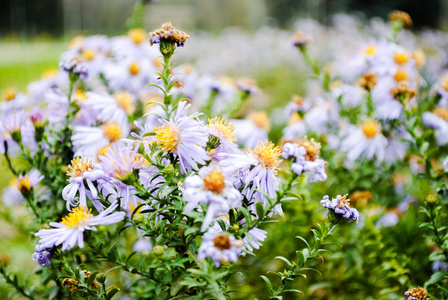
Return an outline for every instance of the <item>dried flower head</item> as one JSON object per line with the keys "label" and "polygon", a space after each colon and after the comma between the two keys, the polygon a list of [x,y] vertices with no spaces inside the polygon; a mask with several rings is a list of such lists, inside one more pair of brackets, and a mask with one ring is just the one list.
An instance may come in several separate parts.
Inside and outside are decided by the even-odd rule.
{"label": "dried flower head", "polygon": [[418,93],[416,89],[412,89],[407,81],[400,81],[395,88],[390,89],[390,94],[397,100],[407,100],[411,98],[415,97],[419,94]]}
{"label": "dried flower head", "polygon": [[427,292],[425,288],[418,287],[416,288],[410,289],[404,293],[404,295],[405,299],[410,300],[429,300],[431,299],[427,296]]}
{"label": "dried flower head", "polygon": [[298,143],[300,145],[298,146],[302,146],[306,149],[306,153],[305,158],[308,161],[315,161],[318,157],[319,159],[319,153],[321,148],[321,144],[320,143],[315,141],[313,137],[311,140],[308,140],[307,136],[305,136],[302,141]]}
{"label": "dried flower head", "polygon": [[[80,283],[76,280],[71,278],[65,278],[62,282],[62,286],[65,287],[69,287],[71,292],[74,292],[79,284]],[[87,283],[92,273],[90,271],[84,270],[84,279]],[[99,289],[99,282],[97,281],[93,281],[92,283],[92,287]]]}
{"label": "dried flower head", "polygon": [[390,22],[394,22],[397,21],[402,23],[404,27],[406,27],[408,28],[412,26],[412,20],[409,14],[405,12],[396,10],[389,14],[389,20]]}
{"label": "dried flower head", "polygon": [[150,38],[149,41],[151,45],[155,44],[159,44],[165,41],[171,43],[176,43],[177,47],[182,47],[189,36],[184,32],[177,29],[169,22],[162,24],[160,28],[149,34]]}
{"label": "dried flower head", "polygon": [[297,32],[294,34],[293,41],[294,46],[298,47],[302,47],[307,45],[311,43],[312,39],[308,36],[302,32]]}
{"label": "dried flower head", "polygon": [[377,76],[375,73],[371,72],[368,72],[362,76],[358,79],[358,84],[363,88],[368,91],[371,91],[373,87],[377,84]]}

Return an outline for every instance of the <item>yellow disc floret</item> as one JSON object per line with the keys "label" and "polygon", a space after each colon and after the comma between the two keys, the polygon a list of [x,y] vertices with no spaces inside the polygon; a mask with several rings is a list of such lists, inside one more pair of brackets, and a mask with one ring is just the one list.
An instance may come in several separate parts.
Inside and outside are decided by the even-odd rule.
{"label": "yellow disc floret", "polygon": [[448,122],[448,108],[442,107],[436,107],[433,111],[434,114],[440,118]]}
{"label": "yellow disc floret", "polygon": [[90,61],[94,59],[96,55],[96,54],[95,50],[90,49],[86,49],[81,52],[82,55],[85,60]]}
{"label": "yellow disc floret", "polygon": [[4,100],[7,101],[14,100],[16,97],[16,91],[13,89],[12,88],[8,88],[5,92],[4,96]]}
{"label": "yellow disc floret", "polygon": [[79,104],[85,101],[87,98],[86,92],[83,90],[77,89],[74,94],[73,96],[73,100],[77,102]]}
{"label": "yellow disc floret", "polygon": [[376,46],[374,45],[369,45],[368,47],[364,49],[364,54],[371,56],[371,55],[375,55],[377,50]]}
{"label": "yellow disc floret", "polygon": [[369,120],[362,125],[362,130],[364,134],[367,138],[372,138],[376,136],[377,134],[381,132],[381,126],[379,123],[372,120]]}
{"label": "yellow disc floret", "polygon": [[54,68],[52,68],[47,70],[42,73],[42,77],[46,79],[53,78],[55,78],[57,76],[58,72],[58,70]]}
{"label": "yellow disc floret", "polygon": [[137,62],[133,62],[129,67],[129,70],[130,74],[134,76],[139,74],[140,70],[139,64]]}
{"label": "yellow disc floret", "polygon": [[225,182],[224,177],[221,172],[217,170],[213,170],[203,179],[205,188],[208,190],[213,192],[217,194],[220,194],[225,187]]}
{"label": "yellow disc floret", "polygon": [[103,123],[102,127],[104,135],[111,143],[118,140],[123,137],[122,136],[121,127],[115,122],[108,122],[104,124]]}
{"label": "yellow disc floret", "polygon": [[408,53],[404,51],[398,51],[400,52],[396,52],[394,56],[394,59],[397,64],[403,64],[407,63],[410,57]]}
{"label": "yellow disc floret", "polygon": [[118,91],[120,92],[116,92],[113,96],[118,106],[125,110],[128,115],[132,114],[135,110],[135,106],[130,93],[123,91]]}
{"label": "yellow disc floret", "polygon": [[82,206],[73,209],[73,212],[68,214],[66,217],[62,218],[62,220],[60,223],[70,228],[78,228],[78,227],[86,225],[89,219],[94,216],[91,213],[92,210],[87,210],[87,208]]}
{"label": "yellow disc floret", "polygon": [[23,177],[25,176],[20,175],[17,180],[18,180],[18,182],[17,187],[19,191],[23,194],[28,193],[31,189],[31,184],[28,176]]}
{"label": "yellow disc floret", "polygon": [[257,159],[260,164],[265,167],[268,168],[275,170],[281,162],[281,160],[277,159],[281,156],[281,152],[280,148],[273,143],[271,142],[266,141],[263,143],[259,142],[255,149],[251,152]]}
{"label": "yellow disc floret", "polygon": [[140,28],[135,28],[137,29],[130,30],[128,34],[129,38],[136,44],[141,44],[144,40],[145,42],[146,34],[146,33],[144,29]]}
{"label": "yellow disc floret", "polygon": [[214,119],[210,119],[208,120],[209,122],[208,127],[213,130],[217,132],[220,138],[223,138],[231,142],[236,142],[236,137],[235,139],[236,134],[234,131],[234,127],[232,123],[228,124],[228,120],[224,119],[222,119],[219,117],[215,117]]}
{"label": "yellow disc floret", "polygon": [[70,162],[72,163],[68,166],[68,170],[66,174],[66,175],[70,177],[80,177],[86,172],[93,170],[93,159],[84,157],[77,157]]}
{"label": "yellow disc floret", "polygon": [[317,159],[319,157],[319,153],[321,148],[321,144],[320,143],[315,141],[313,137],[310,141],[306,136],[305,136],[301,142],[300,141],[299,145],[304,147],[305,148],[307,152],[305,158],[305,159],[309,161],[313,161]]}
{"label": "yellow disc floret", "polygon": [[264,111],[253,111],[255,112],[251,112],[248,116],[248,120],[249,119],[259,128],[269,131],[271,127],[271,124],[268,116],[266,112]]}
{"label": "yellow disc floret", "polygon": [[394,79],[398,82],[402,81],[407,80],[408,76],[406,72],[407,71],[401,70],[399,69],[394,76]]}
{"label": "yellow disc floret", "polygon": [[176,128],[169,124],[163,124],[165,125],[159,127],[155,127],[154,131],[156,134],[156,142],[160,147],[163,151],[173,153],[177,147],[177,146],[179,142],[179,134],[177,128]]}
{"label": "yellow disc floret", "polygon": [[216,248],[222,251],[230,249],[232,246],[229,236],[230,235],[225,234],[221,234],[221,235],[216,236],[213,240],[215,248]]}

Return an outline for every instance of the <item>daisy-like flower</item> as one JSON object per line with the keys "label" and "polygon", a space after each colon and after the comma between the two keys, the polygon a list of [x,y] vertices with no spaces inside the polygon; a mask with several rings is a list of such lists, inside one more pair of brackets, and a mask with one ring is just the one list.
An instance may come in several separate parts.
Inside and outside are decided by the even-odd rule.
{"label": "daisy-like flower", "polygon": [[116,144],[119,140],[128,136],[130,131],[129,124],[126,122],[122,124],[115,122],[106,122],[99,127],[81,126],[74,127],[74,132],[72,138],[74,151],[76,156],[95,157],[99,150],[110,145]]}
{"label": "daisy-like flower", "polygon": [[21,130],[25,124],[27,120],[27,115],[24,111],[20,110],[21,111],[16,111],[6,115],[0,125],[2,133],[10,135],[14,140],[15,142],[20,143],[22,139],[21,138]]}
{"label": "daisy-like flower", "polygon": [[[69,176],[69,184],[63,188],[62,195],[63,199],[67,201],[67,210],[71,211],[71,206],[79,206],[87,207],[87,195],[92,200],[98,198],[98,191],[94,183],[99,180],[103,180],[107,178],[107,176],[98,164],[94,164],[92,158],[78,157],[74,159],[68,167],[67,176]],[[74,200],[75,198],[79,191],[79,202]]]}
{"label": "daisy-like flower", "polygon": [[204,234],[202,243],[198,251],[198,259],[203,260],[209,256],[214,262],[216,267],[218,267],[222,264],[226,264],[230,261],[231,262],[236,262],[243,248],[243,241],[237,239],[233,236],[225,232],[220,232],[212,227],[208,232]]}
{"label": "daisy-like flower", "polygon": [[246,119],[241,120],[237,119],[231,119],[230,122],[232,122],[235,128],[236,136],[239,144],[244,147],[249,148],[254,148],[260,142],[262,142],[268,139],[268,135],[267,132],[271,129],[271,124],[268,115],[263,111],[256,111],[249,114]]}
{"label": "daisy-like flower", "polygon": [[154,129],[156,140],[156,142],[165,153],[172,153],[179,157],[179,161],[181,172],[185,174],[193,169],[198,170],[198,165],[205,165],[210,158],[206,155],[205,147],[208,140],[208,135],[207,130],[203,123],[197,120],[198,113],[189,116],[185,115],[190,105],[183,101],[179,103],[178,108],[174,116],[169,121],[165,120],[160,120],[163,125]]}
{"label": "daisy-like flower", "polygon": [[358,212],[355,208],[351,208],[350,205],[350,199],[347,199],[347,195],[343,196],[339,195],[331,200],[330,200],[328,195],[327,195],[325,196],[324,196],[320,203],[323,207],[327,208],[328,210],[349,220],[358,220],[359,216]]}
{"label": "daisy-like flower", "polygon": [[136,190],[133,186],[129,185],[129,180],[132,180],[134,172],[137,172],[147,166],[149,162],[138,153],[138,145],[133,148],[130,143],[125,147],[119,147],[115,152],[111,149],[107,151],[104,155],[99,156],[100,164],[105,173],[109,176],[117,191],[111,189],[107,186],[105,186],[103,191],[104,196],[111,196],[117,200],[119,198],[121,202],[121,207],[124,209],[128,209],[130,205],[137,206],[137,203],[140,199],[134,194]]}
{"label": "daisy-like flower", "polygon": [[347,156],[350,161],[354,161],[358,158],[364,159],[365,158],[372,160],[375,156],[379,164],[385,160],[386,150],[388,142],[381,132],[381,127],[379,123],[373,120],[368,120],[359,128],[355,127],[351,127],[347,136],[342,143],[342,150],[347,152]]}
{"label": "daisy-like flower", "polygon": [[422,119],[423,123],[427,126],[435,129],[435,135],[438,145],[443,145],[448,144],[448,108],[444,107],[437,107],[431,112],[423,112]]}
{"label": "daisy-like flower", "polygon": [[23,194],[21,195],[25,195],[27,194],[44,179],[44,177],[37,169],[33,169],[26,175],[25,176],[21,175],[17,178],[17,189]]}
{"label": "daisy-like flower", "polygon": [[238,147],[235,143],[236,141],[234,129],[233,124],[228,124],[228,121],[219,117],[215,117],[214,119],[209,119],[207,127],[209,134],[214,136],[218,138],[220,143],[218,147],[214,150],[213,154],[213,158],[217,158],[217,154],[222,153],[239,153]]}
{"label": "daisy-like flower", "polygon": [[[227,175],[232,176],[246,185],[242,193],[250,200],[254,200],[254,203],[248,207],[252,210],[255,210],[255,202],[262,202],[265,206],[268,201],[262,193],[256,191],[257,189],[263,191],[270,197],[275,197],[275,193],[278,189],[278,179],[276,176],[278,166],[282,161],[278,158],[281,154],[281,150],[271,142],[266,141],[263,143],[259,143],[254,150],[249,150],[249,154],[238,154],[232,155],[228,154],[228,157],[221,160],[220,164]],[[280,211],[282,207],[278,206],[274,209]]]}
{"label": "daisy-like flower", "polygon": [[104,69],[104,76],[108,81],[110,89],[114,91],[127,91],[133,93],[137,93],[149,83],[156,83],[156,79],[154,75],[155,70],[150,61],[146,60],[139,61],[132,58],[128,58],[121,61],[108,64]]}
{"label": "daisy-like flower", "polygon": [[83,102],[83,106],[88,107],[93,109],[95,114],[96,119],[101,122],[115,122],[119,124],[124,124],[128,123],[128,115],[131,115],[135,110],[135,97],[131,94],[127,92],[121,91],[115,93],[111,96],[107,94],[103,94],[92,92],[86,93],[87,99]]}
{"label": "daisy-like flower", "polygon": [[28,195],[33,189],[35,197],[40,197],[44,195],[46,189],[38,185],[45,177],[36,169],[32,169],[31,171],[24,175],[19,175],[16,179],[11,181],[9,185],[2,190],[2,199],[5,205],[10,206],[19,204],[25,201],[24,196]]}
{"label": "daisy-like flower", "polygon": [[301,142],[297,143],[292,143],[288,142],[283,145],[283,149],[282,156],[285,159],[294,158],[291,168],[294,173],[300,176],[302,173],[306,173],[310,174],[309,181],[311,182],[324,181],[327,179],[327,175],[325,172],[325,168],[326,162],[319,158],[319,154],[321,146],[319,142],[318,144],[314,139],[308,140],[306,136]]}
{"label": "daisy-like flower", "polygon": [[232,181],[224,176],[221,169],[218,165],[212,165],[210,166],[201,168],[198,175],[193,175],[186,178],[184,184],[183,199],[188,202],[184,208],[184,211],[189,212],[198,206],[198,204],[208,205],[207,211],[201,230],[204,231],[209,227],[215,217],[216,217],[220,214],[228,213],[229,210],[241,206],[242,196],[238,190],[234,188]]}
{"label": "daisy-like flower", "polygon": [[40,244],[48,249],[58,246],[62,243],[62,250],[67,251],[74,247],[77,243],[81,249],[84,245],[83,235],[85,230],[92,230],[96,232],[97,228],[93,226],[102,225],[108,225],[120,222],[124,219],[125,212],[113,212],[119,204],[116,204],[111,206],[96,216],[91,213],[91,209],[89,210],[85,207],[80,206],[73,209],[73,211],[63,218],[61,222],[52,222],[48,224],[55,228],[48,229],[42,229],[34,235],[40,238]]}

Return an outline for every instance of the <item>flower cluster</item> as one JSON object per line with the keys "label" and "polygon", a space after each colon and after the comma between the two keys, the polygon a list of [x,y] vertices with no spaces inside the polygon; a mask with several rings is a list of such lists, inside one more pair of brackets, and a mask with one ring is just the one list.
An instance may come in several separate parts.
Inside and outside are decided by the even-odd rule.
{"label": "flower cluster", "polygon": [[337,195],[337,197],[330,200],[328,195],[327,195],[325,196],[324,196],[320,203],[323,207],[327,208],[328,210],[349,220],[358,220],[359,216],[359,212],[354,208],[350,208],[350,199],[347,199],[347,195],[341,196],[342,195]]}

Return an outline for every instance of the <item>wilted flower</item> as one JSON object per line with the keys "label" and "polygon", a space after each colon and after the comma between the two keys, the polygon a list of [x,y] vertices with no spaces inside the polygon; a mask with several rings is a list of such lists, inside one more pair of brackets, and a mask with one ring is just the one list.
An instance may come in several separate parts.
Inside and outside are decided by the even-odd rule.
{"label": "wilted flower", "polygon": [[401,22],[404,27],[411,27],[412,25],[412,20],[409,14],[405,12],[396,10],[389,14],[389,20],[390,22],[394,22],[396,21]]}
{"label": "wilted flower", "polygon": [[431,299],[427,296],[427,292],[425,288],[419,287],[418,288],[414,288],[410,289],[404,293],[404,296],[406,300],[429,300]]}
{"label": "wilted flower", "polygon": [[165,41],[171,43],[176,43],[176,45],[182,47],[189,36],[186,33],[179,30],[175,28],[172,24],[168,22],[169,23],[163,23],[160,28],[149,34],[150,40],[149,40],[151,45],[155,44],[159,44],[163,41]]}

